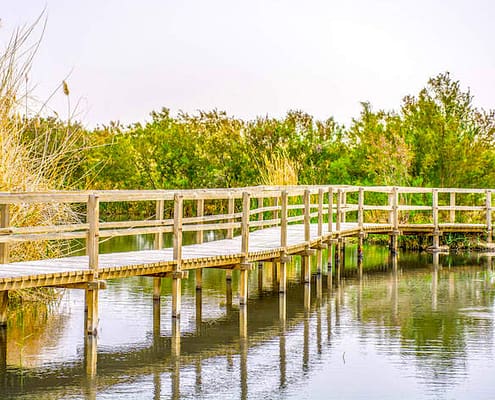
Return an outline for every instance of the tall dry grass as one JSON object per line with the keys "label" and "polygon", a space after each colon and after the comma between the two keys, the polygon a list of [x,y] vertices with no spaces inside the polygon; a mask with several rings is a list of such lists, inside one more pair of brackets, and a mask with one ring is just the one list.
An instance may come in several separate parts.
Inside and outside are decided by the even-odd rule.
{"label": "tall dry grass", "polygon": [[278,151],[271,154],[270,155],[264,154],[261,160],[261,165],[259,166],[260,182],[263,185],[279,186],[286,185],[297,185],[298,179],[299,164],[295,161],[291,159],[285,149],[279,149]]}
{"label": "tall dry grass", "polygon": [[[34,101],[29,84],[29,75],[44,29],[42,15],[31,26],[16,29],[7,40],[0,52],[0,191],[5,192],[47,191],[65,188],[68,175],[75,168],[73,155],[80,150],[82,131],[78,125],[70,125],[70,109],[66,122],[44,118],[43,114],[47,109],[47,103]],[[11,226],[51,225],[77,221],[78,217],[70,207],[58,204],[10,206]],[[45,242],[35,242],[10,247],[10,259],[13,261],[58,256],[63,254],[67,248],[59,243]],[[46,301],[48,293],[42,291],[35,298],[33,292],[12,292],[12,299],[39,300]],[[69,104],[69,93],[67,84],[64,80],[61,84]]]}

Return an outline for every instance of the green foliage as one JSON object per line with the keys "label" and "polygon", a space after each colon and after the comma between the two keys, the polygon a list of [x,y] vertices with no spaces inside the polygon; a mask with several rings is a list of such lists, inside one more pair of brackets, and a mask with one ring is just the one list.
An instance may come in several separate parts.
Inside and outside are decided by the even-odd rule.
{"label": "green foliage", "polygon": [[425,88],[416,96],[406,96],[398,111],[374,111],[370,103],[363,103],[361,113],[347,129],[330,118],[322,122],[301,111],[289,111],[284,118],[261,117],[250,121],[244,121],[216,110],[194,114],[180,113],[174,117],[167,108],[152,113],[150,122],[123,127],[117,124],[87,132],[87,148],[82,169],[77,169],[74,181],[80,181],[85,188],[112,189],[161,189],[247,186],[260,184],[267,181],[266,172],[276,175],[278,166],[291,166],[298,175],[291,178],[301,184],[335,184],[400,185],[450,187],[493,187],[495,182],[495,149],[493,139],[495,131],[495,113],[476,109],[470,91],[463,91],[459,82],[452,79],[449,73],[443,73],[429,80]]}

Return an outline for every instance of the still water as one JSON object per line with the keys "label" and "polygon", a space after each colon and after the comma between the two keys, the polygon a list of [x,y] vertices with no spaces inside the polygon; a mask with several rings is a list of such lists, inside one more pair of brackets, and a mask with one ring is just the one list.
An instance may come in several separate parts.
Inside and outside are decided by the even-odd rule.
{"label": "still water", "polygon": [[[365,248],[362,278],[356,271],[356,249],[348,246],[345,272],[329,286],[326,273],[320,277],[314,274],[311,285],[300,283],[300,265],[298,259],[289,267],[287,295],[281,296],[273,290],[276,278],[271,263],[250,272],[248,313],[240,312],[237,295],[238,274],[234,272],[231,285],[226,282],[224,270],[204,271],[202,292],[196,293],[193,274],[183,283],[182,314],[179,325],[172,324],[170,280],[164,280],[160,305],[152,302],[152,278],[136,278],[110,281],[107,290],[100,292],[99,334],[97,340],[97,372],[94,378],[87,371],[87,357],[83,330],[84,294],[77,290],[67,290],[58,305],[47,314],[38,311],[28,312],[11,320],[7,335],[6,363],[0,364],[0,398],[43,399],[395,399],[495,399],[494,286],[491,257],[478,255],[440,255],[437,266],[430,254],[402,253],[395,267],[382,247]],[[138,246],[145,247],[149,244],[146,238]],[[242,328],[247,328],[247,337],[243,339]]]}

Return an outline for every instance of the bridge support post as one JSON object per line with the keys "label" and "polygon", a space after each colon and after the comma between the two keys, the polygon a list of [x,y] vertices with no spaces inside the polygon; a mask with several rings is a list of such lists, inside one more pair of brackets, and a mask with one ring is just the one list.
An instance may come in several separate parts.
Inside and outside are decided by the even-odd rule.
{"label": "bridge support post", "polygon": [[178,318],[180,317],[181,309],[181,278],[175,277],[173,277],[172,282],[172,317],[174,318]]}
{"label": "bridge support post", "polygon": [[245,305],[247,304],[248,294],[248,269],[244,267],[241,266],[240,275],[240,292],[239,301],[240,305]]}
{"label": "bridge support post", "polygon": [[303,255],[302,258],[302,266],[303,282],[306,283],[310,283],[311,281],[311,257],[307,255]]}
{"label": "bridge support post", "polygon": [[285,260],[281,259],[279,263],[279,277],[278,292],[281,293],[285,293],[286,291],[287,269]]}
{"label": "bridge support post", "polygon": [[0,294],[0,329],[7,326],[7,317],[8,297],[8,291],[1,291]]}
{"label": "bridge support post", "polygon": [[98,316],[98,290],[97,286],[94,288],[90,287],[85,290],[85,307],[86,331],[87,335],[97,336]]}
{"label": "bridge support post", "polygon": [[328,244],[327,257],[327,287],[330,291],[333,285],[333,265],[332,260],[333,254],[333,240],[330,240]]}

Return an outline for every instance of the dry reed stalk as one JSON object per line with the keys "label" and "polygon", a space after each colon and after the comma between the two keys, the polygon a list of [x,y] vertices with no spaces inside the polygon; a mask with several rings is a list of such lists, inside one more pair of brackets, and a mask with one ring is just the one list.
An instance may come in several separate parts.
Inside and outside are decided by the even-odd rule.
{"label": "dry reed stalk", "polygon": [[297,185],[298,181],[298,174],[299,166],[297,162],[293,160],[291,160],[288,154],[284,149],[281,149],[275,153],[274,153],[269,156],[265,154],[262,158],[262,163],[260,167],[260,183],[264,185]]}
{"label": "dry reed stalk", "polygon": [[[81,150],[77,145],[81,142],[82,130],[77,126],[71,126],[69,114],[67,123],[52,119],[56,124],[38,123],[43,120],[40,116],[40,112],[30,113],[29,104],[33,102],[28,83],[28,78],[34,57],[41,39],[34,39],[35,31],[39,27],[42,16],[30,26],[16,29],[7,42],[5,49],[0,52],[0,191],[7,192],[46,191],[64,188],[67,177],[75,167],[73,154]],[[79,219],[76,214],[68,205],[56,204],[39,204],[31,205],[11,206],[11,226],[50,225],[75,222]],[[11,247],[11,261],[58,256],[62,255],[67,246],[62,244],[50,242],[34,242]],[[30,291],[23,294],[13,293],[11,298],[31,301],[35,292]],[[42,292],[35,297],[35,301],[44,301],[52,295]],[[64,80],[62,84],[65,95],[69,94],[67,84]],[[44,102],[40,108],[42,110],[47,106]],[[55,136],[53,129],[58,129]]]}

